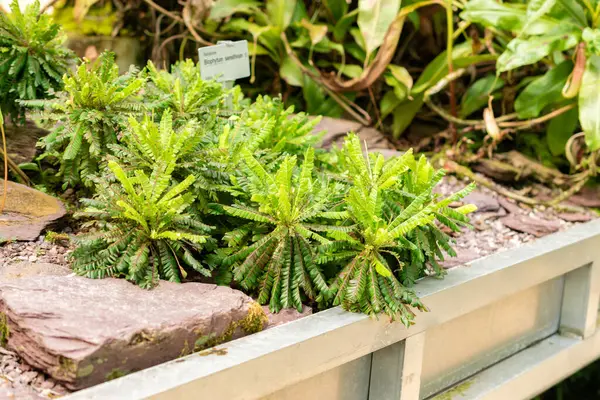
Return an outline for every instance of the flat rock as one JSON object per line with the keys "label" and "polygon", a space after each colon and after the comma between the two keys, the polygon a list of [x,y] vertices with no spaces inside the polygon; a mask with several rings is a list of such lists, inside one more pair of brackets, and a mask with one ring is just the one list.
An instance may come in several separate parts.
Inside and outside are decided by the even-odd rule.
{"label": "flat rock", "polygon": [[568,203],[571,203],[579,206],[593,208],[600,208],[600,188],[596,187],[587,187],[582,188],[578,193],[572,196],[568,199]]}
{"label": "flat rock", "polygon": [[0,315],[5,323],[0,328],[8,348],[17,352],[28,364],[45,372],[68,388],[74,390],[84,388],[194,352],[263,329],[267,320],[260,306],[248,296],[232,288],[200,283],[177,284],[163,281],[154,290],[144,290],[124,280],[116,279],[94,280],[76,276],[37,276],[0,283]]}
{"label": "flat rock", "polygon": [[557,214],[557,216],[564,221],[577,223],[586,222],[592,220],[593,218],[591,215],[582,213],[561,213]]}
{"label": "flat rock", "polygon": [[394,148],[385,135],[376,129],[362,126],[360,123],[348,120],[327,117],[323,117],[317,126],[312,130],[316,133],[326,130],[326,133],[322,140],[321,147],[325,148],[329,148],[333,146],[341,147],[345,138],[348,133],[352,132],[356,133],[369,150],[394,149]]}
{"label": "flat rock", "polygon": [[473,249],[469,248],[455,248],[457,255],[456,257],[451,257],[447,256],[445,260],[438,263],[444,268],[447,269],[466,264],[481,257],[478,252]]}
{"label": "flat rock", "polygon": [[517,204],[503,197],[498,197],[498,202],[507,212],[517,214],[521,214],[524,210]]}
{"label": "flat rock", "polygon": [[50,263],[38,262],[17,262],[0,267],[0,281],[12,280],[34,276],[65,276],[74,272],[71,269],[65,266]]}
{"label": "flat rock", "polygon": [[267,328],[271,328],[280,325],[302,318],[312,314],[312,309],[304,304],[302,312],[299,312],[295,309],[289,308],[281,310],[280,312],[275,314],[270,311],[268,306],[262,306],[262,308],[269,321]]}
{"label": "flat rock", "polygon": [[[6,206],[3,214],[0,214],[0,241],[14,240],[29,241],[36,240],[39,236],[42,230],[49,224],[65,215],[66,211],[62,203],[57,199],[39,191],[17,183],[12,182],[8,182]],[[4,189],[2,184],[0,184],[0,196],[2,196]]]}
{"label": "flat rock", "polygon": [[511,214],[500,219],[503,225],[518,232],[528,233],[537,237],[542,237],[555,232],[558,231],[561,225],[559,221],[555,220],[551,221],[537,218],[530,217],[526,215],[518,214]]}
{"label": "flat rock", "polygon": [[472,204],[476,206],[478,213],[489,212],[495,212],[500,209],[500,205],[497,199],[490,195],[484,193],[478,192],[472,192],[461,201],[466,204]]}

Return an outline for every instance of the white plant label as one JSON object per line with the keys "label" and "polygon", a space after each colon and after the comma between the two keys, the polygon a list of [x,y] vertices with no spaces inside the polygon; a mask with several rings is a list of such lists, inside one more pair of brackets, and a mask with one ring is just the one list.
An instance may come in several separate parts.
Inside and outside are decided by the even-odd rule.
{"label": "white plant label", "polygon": [[250,76],[250,70],[248,44],[246,40],[221,42],[213,46],[203,47],[198,49],[201,78],[204,80],[215,79],[220,82],[228,81],[232,81]]}

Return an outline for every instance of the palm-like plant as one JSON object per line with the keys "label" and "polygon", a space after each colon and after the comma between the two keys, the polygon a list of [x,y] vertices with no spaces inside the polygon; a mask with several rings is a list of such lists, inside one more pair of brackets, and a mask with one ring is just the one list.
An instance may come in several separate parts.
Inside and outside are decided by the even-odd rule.
{"label": "palm-like plant", "polygon": [[[469,187],[438,202],[432,201],[432,190],[444,173],[437,173],[428,180],[427,187],[404,208],[398,210],[398,214],[391,216],[385,214],[388,207],[386,191],[393,190],[401,190],[402,177],[409,169],[412,153],[385,161],[381,153],[373,157],[364,156],[357,136],[350,136],[345,143],[344,153],[353,179],[353,184],[346,197],[347,216],[355,223],[351,233],[335,232],[329,234],[338,241],[322,248],[323,256],[321,261],[348,261],[339,274],[331,289],[334,296],[334,304],[341,304],[346,310],[363,312],[371,315],[383,312],[407,325],[413,322],[414,314],[411,307],[421,310],[426,308],[414,293],[402,285],[397,277],[404,265],[402,253],[406,249],[418,249],[406,238],[417,229],[431,225],[435,221],[437,211],[445,208],[452,202],[464,197],[473,187]],[[470,205],[456,210],[456,213],[465,214],[473,210]]]}
{"label": "palm-like plant", "polygon": [[63,85],[62,76],[66,72],[70,62],[75,58],[73,53],[64,46],[65,36],[61,30],[59,25],[52,22],[50,16],[40,13],[40,5],[38,0],[28,6],[23,14],[17,0],[13,0],[11,4],[11,14],[0,13],[0,111],[11,116],[14,121],[24,118],[24,110],[15,100],[25,100],[42,99],[49,96],[48,90],[59,90]]}
{"label": "palm-like plant", "polygon": [[[217,108],[222,108],[226,93],[222,85],[214,80],[205,81],[201,79],[199,67],[192,60],[188,59],[172,65],[171,72],[164,70],[158,70],[150,60],[147,65],[147,75],[149,82],[145,97],[158,111],[171,110],[175,120],[178,124],[193,118],[200,119],[212,109]],[[235,94],[235,105],[241,98],[241,93],[238,87],[232,90]]]}
{"label": "palm-like plant", "polygon": [[145,84],[144,79],[137,76],[137,72],[133,67],[127,74],[120,76],[118,66],[114,63],[114,53],[106,52],[99,57],[96,63],[90,66],[88,62],[82,63],[75,72],[64,77],[65,91],[60,93],[56,99],[44,101],[30,101],[23,104],[47,110],[43,115],[48,120],[58,122],[55,129],[43,140],[46,150],[46,155],[56,157],[60,164],[59,175],[63,177],[64,186],[74,186],[82,182],[87,185],[91,185],[91,179],[97,172],[102,159],[109,151],[109,145],[118,142],[119,134],[123,131],[128,114],[141,112],[143,106],[135,97]]}
{"label": "palm-like plant", "polygon": [[229,235],[234,244],[244,243],[240,236],[248,235],[247,242],[231,255],[224,258],[223,262],[226,266],[234,265],[234,277],[244,288],[258,291],[258,299],[260,303],[268,303],[273,311],[278,311],[282,308],[293,307],[302,310],[302,292],[310,299],[315,299],[319,294],[327,291],[328,287],[323,274],[315,263],[315,242],[324,244],[330,241],[318,232],[334,230],[335,226],[313,223],[319,218],[329,218],[337,215],[326,212],[331,205],[332,192],[325,181],[313,178],[314,150],[309,148],[306,153],[300,171],[296,170],[296,156],[286,156],[275,174],[269,174],[249,152],[244,153],[248,183],[247,187],[251,195],[251,205],[239,204],[223,207],[227,214],[253,222],[250,226],[245,226]]}
{"label": "palm-like plant", "polygon": [[194,153],[203,140],[203,127],[194,120],[188,121],[178,129],[173,129],[173,118],[170,110],[166,110],[162,115],[158,124],[154,122],[154,118],[147,114],[139,121],[133,117],[129,117],[121,143],[117,145],[108,145],[121,164],[125,164],[134,169],[141,169],[150,172],[158,160],[169,163],[177,160],[174,171],[177,177],[182,174],[181,179],[188,175],[182,166]]}
{"label": "palm-like plant", "polygon": [[[411,285],[419,278],[432,273],[438,276],[445,275],[445,270],[438,264],[438,260],[445,260],[445,254],[452,257],[457,256],[451,244],[452,238],[441,230],[442,225],[453,231],[459,233],[462,227],[470,227],[468,218],[464,212],[464,207],[461,212],[448,207],[442,207],[435,212],[435,223],[419,226],[405,237],[415,246],[403,251],[404,266],[400,275],[403,283]],[[423,155],[417,162],[411,154],[408,160],[409,172],[401,176],[401,184],[394,189],[386,192],[386,218],[392,218],[400,213],[404,208],[408,207],[413,200],[426,192],[428,202],[434,201],[436,195],[430,191],[431,182],[437,181],[442,172],[436,171]]]}
{"label": "palm-like plant", "polygon": [[266,96],[258,96],[256,100],[246,111],[242,116],[241,121],[248,126],[252,127],[263,122],[267,118],[272,119],[273,123],[273,127],[268,134],[263,137],[260,146],[263,149],[271,149],[277,152],[283,152],[300,156],[305,152],[308,147],[313,146],[320,141],[322,134],[314,133],[313,130],[320,121],[320,117],[310,118],[304,113],[294,114],[294,107],[292,106],[286,108],[281,98],[277,97],[273,98]]}
{"label": "palm-like plant", "polygon": [[110,161],[108,166],[117,179],[120,185],[98,185],[99,193],[95,199],[85,201],[88,208],[77,216],[95,219],[92,224],[98,227],[100,231],[78,239],[79,246],[73,253],[74,262],[73,267],[76,272],[91,278],[99,278],[122,275],[143,287],[149,288],[157,284],[160,278],[176,282],[187,275],[184,266],[188,266],[206,276],[210,276],[210,271],[197,260],[196,255],[209,238],[210,227],[206,226],[196,216],[184,213],[194,200],[194,196],[186,191],[195,179],[191,175],[176,185],[171,185],[172,162],[158,162],[149,176],[142,170],[135,170],[132,176],[128,176],[116,162]]}

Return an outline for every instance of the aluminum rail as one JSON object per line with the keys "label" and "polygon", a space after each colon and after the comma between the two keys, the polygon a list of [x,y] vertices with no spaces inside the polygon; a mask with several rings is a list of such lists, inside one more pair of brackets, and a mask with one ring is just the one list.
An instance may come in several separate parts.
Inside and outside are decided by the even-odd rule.
{"label": "aluminum rail", "polygon": [[383,318],[377,320],[335,308],[218,346],[226,351],[225,355],[190,355],[63,397],[68,400],[87,399],[268,399],[413,400],[429,398],[448,399],[461,392],[461,398],[524,399],[536,394],[600,356],[600,336],[595,332],[600,295],[600,219],[546,237],[519,248],[492,255],[451,271],[443,280],[425,279],[416,286],[417,292],[431,311],[417,315],[416,324],[409,329]]}

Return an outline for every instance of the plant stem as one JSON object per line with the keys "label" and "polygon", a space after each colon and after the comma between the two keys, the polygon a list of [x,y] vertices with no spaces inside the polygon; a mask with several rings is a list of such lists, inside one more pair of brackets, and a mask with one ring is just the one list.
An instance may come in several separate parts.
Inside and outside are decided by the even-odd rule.
{"label": "plant stem", "polygon": [[6,201],[8,187],[8,162],[6,140],[4,128],[4,121],[1,111],[0,113],[0,130],[2,135],[4,162],[4,175],[3,192],[2,199],[0,205],[0,215],[4,212]]}
{"label": "plant stem", "polygon": [[532,206],[538,205],[542,205],[572,212],[581,212],[582,208],[568,206],[558,204],[579,191],[588,180],[591,174],[583,174],[580,178],[581,180],[577,182],[568,190],[554,198],[548,201],[541,201],[521,195],[499,185],[487,178],[479,174],[475,174],[472,170],[453,161],[444,159],[445,169],[455,173],[460,176],[464,176],[481,185],[496,192],[501,195]]}
{"label": "plant stem", "polygon": [[[454,30],[453,19],[452,0],[447,0],[446,5],[447,33],[447,49],[446,47],[448,68],[449,75],[453,73],[454,69],[453,60],[453,50]],[[456,118],[457,114],[456,93],[455,82],[454,79],[449,82],[450,96],[450,103],[451,115]],[[457,135],[457,131],[452,121],[450,121],[450,132],[452,133],[453,143],[456,143],[458,139]]]}
{"label": "plant stem", "polygon": [[507,122],[499,123],[499,127],[506,128],[512,127],[519,130],[522,129],[526,129],[534,125],[545,122],[574,108],[577,104],[573,103],[568,105],[567,105],[560,108],[542,116],[534,119],[523,121]]}

